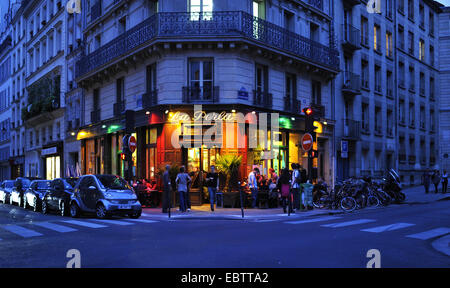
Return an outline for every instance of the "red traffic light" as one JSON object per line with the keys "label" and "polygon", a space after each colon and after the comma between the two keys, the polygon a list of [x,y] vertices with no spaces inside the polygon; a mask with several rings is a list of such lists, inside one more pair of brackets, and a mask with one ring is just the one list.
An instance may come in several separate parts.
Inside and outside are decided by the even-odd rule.
{"label": "red traffic light", "polygon": [[121,160],[125,160],[126,158],[126,157],[125,153],[121,153],[120,156]]}
{"label": "red traffic light", "polygon": [[305,108],[302,110],[305,115],[310,116],[314,113],[313,112],[312,108],[308,107],[306,108]]}

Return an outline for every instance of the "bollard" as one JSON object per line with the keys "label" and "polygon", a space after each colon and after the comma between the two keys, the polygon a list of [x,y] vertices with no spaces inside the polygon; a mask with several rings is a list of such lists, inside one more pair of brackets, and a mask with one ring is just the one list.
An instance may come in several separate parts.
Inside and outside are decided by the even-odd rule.
{"label": "bollard", "polygon": [[243,194],[242,196],[243,192],[241,184],[241,182],[238,182],[239,187],[240,201],[241,210],[242,218],[244,218],[244,211]]}

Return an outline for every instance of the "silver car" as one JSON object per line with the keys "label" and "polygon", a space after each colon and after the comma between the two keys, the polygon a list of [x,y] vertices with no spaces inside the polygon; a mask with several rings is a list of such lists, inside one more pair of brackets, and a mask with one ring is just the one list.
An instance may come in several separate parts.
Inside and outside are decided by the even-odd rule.
{"label": "silver car", "polygon": [[142,208],[132,187],[121,177],[114,175],[85,175],[80,178],[75,186],[70,202],[70,215],[73,217],[78,217],[83,213],[94,213],[99,219],[107,218],[113,215],[126,215],[135,219],[141,217]]}
{"label": "silver car", "polygon": [[12,190],[14,186],[14,180],[4,180],[0,185],[0,202],[3,203],[10,203],[10,197]]}

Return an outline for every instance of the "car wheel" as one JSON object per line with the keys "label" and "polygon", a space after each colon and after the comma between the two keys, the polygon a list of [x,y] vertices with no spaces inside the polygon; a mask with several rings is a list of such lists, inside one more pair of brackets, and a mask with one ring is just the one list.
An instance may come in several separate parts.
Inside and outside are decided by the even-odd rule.
{"label": "car wheel", "polygon": [[42,212],[43,214],[47,214],[48,212],[48,208],[47,204],[45,200],[43,200],[42,203]]}
{"label": "car wheel", "polygon": [[37,201],[36,198],[33,200],[33,211],[36,212],[38,211]]}
{"label": "car wheel", "polygon": [[97,218],[102,219],[108,218],[108,214],[106,209],[104,205],[100,203],[100,204],[97,205],[96,210],[96,214]]}
{"label": "car wheel", "polygon": [[129,217],[133,219],[137,219],[141,216],[141,212],[139,211],[140,212],[136,212],[129,214]]}
{"label": "car wheel", "polygon": [[78,218],[80,215],[80,210],[78,206],[75,202],[74,202],[70,204],[70,213],[71,217],[76,218]]}
{"label": "car wheel", "polygon": [[60,215],[64,217],[64,215],[65,217],[67,213],[66,212],[65,203],[63,200],[60,205]]}

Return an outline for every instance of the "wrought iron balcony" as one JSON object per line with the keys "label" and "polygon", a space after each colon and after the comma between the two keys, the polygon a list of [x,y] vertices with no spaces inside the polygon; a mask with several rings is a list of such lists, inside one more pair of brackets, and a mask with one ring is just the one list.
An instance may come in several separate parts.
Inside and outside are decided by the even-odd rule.
{"label": "wrought iron balcony", "polygon": [[347,71],[345,71],[343,75],[343,81],[342,92],[347,95],[351,95],[353,96],[361,93],[361,83],[360,76],[354,73]]}
{"label": "wrought iron balcony", "polygon": [[220,88],[217,86],[211,87],[213,86],[208,86],[210,87],[183,87],[182,90],[183,94],[183,98],[182,98],[184,103],[218,103],[219,101],[219,92]]}
{"label": "wrought iron balcony", "polygon": [[100,121],[100,115],[101,111],[100,109],[96,109],[91,112],[91,123],[96,123]]}
{"label": "wrought iron balcony", "polygon": [[357,121],[350,119],[343,119],[342,124],[343,122],[343,134],[344,138],[349,139],[358,140],[360,137],[360,129],[361,125],[359,121]]}
{"label": "wrought iron balcony", "polygon": [[277,49],[310,63],[335,71],[339,70],[339,51],[288,30],[242,11],[234,11],[226,12],[218,11],[206,13],[166,12],[158,13],[143,21],[93,52],[82,57],[76,64],[76,78],[80,77],[111,62],[119,57],[143,48],[158,38],[178,40],[182,37],[208,39],[216,39],[220,37],[239,37],[266,47],[270,49]]}
{"label": "wrought iron balcony", "polygon": [[315,8],[320,9],[318,10],[323,10],[323,0],[308,0],[307,3]]}
{"label": "wrought iron balcony", "polygon": [[343,43],[343,47],[350,51],[361,49],[361,41],[360,30],[348,24],[343,24],[342,27]]}
{"label": "wrought iron balcony", "polygon": [[118,117],[122,115],[125,110],[125,101],[122,100],[122,101],[115,103],[114,103],[113,107],[114,113],[114,117]]}
{"label": "wrought iron balcony", "polygon": [[296,114],[300,114],[301,110],[301,102],[297,99],[295,99],[289,96],[285,96],[284,99],[284,109],[286,112],[290,112]]}
{"label": "wrought iron balcony", "polygon": [[253,105],[265,108],[272,108],[272,94],[264,91],[253,90]]}
{"label": "wrought iron balcony", "polygon": [[149,108],[154,106],[157,105],[158,99],[158,97],[157,90],[153,90],[142,95],[142,104],[143,108]]}

